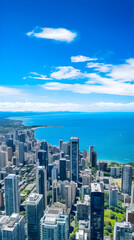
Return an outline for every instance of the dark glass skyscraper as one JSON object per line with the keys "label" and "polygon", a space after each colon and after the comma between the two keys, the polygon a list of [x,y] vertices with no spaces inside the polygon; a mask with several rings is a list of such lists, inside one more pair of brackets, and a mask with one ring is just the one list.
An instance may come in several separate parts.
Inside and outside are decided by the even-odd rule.
{"label": "dark glass skyscraper", "polygon": [[60,180],[62,181],[66,180],[66,159],[65,158],[61,158],[60,161]]}
{"label": "dark glass skyscraper", "polygon": [[43,204],[44,210],[47,206],[47,174],[46,170],[44,166],[38,166],[36,170],[36,175],[37,191],[38,193],[43,195]]}
{"label": "dark glass skyscraper", "polygon": [[76,137],[72,137],[70,140],[70,164],[71,162],[70,169],[70,175],[71,181],[73,181],[78,182],[79,176],[79,139]]}
{"label": "dark glass skyscraper", "polygon": [[103,236],[104,220],[104,193],[100,184],[96,183],[92,183],[91,186],[91,195],[90,212],[90,240],[103,240]]}

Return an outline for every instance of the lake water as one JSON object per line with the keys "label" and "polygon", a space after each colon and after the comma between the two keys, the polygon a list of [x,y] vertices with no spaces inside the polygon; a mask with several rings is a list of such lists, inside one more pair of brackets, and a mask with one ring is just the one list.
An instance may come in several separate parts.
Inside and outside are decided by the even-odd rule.
{"label": "lake water", "polygon": [[95,149],[97,152],[98,160],[116,161],[121,163],[134,162],[134,113],[45,113],[41,114],[22,117],[14,117],[14,119],[22,119],[25,125],[37,125],[58,126],[54,128],[41,128],[35,130],[35,137],[39,140],[45,139],[49,143],[58,146],[60,138],[64,141],[69,141],[70,137],[75,136],[79,137],[80,149],[82,152],[84,148],[88,150],[90,145],[96,145]]}

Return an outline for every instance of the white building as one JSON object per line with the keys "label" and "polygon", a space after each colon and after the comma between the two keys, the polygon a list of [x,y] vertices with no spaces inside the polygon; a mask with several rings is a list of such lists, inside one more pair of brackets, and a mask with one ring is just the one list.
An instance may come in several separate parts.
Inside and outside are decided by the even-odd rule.
{"label": "white building", "polygon": [[114,240],[132,240],[132,231],[131,224],[128,222],[115,222],[114,231]]}

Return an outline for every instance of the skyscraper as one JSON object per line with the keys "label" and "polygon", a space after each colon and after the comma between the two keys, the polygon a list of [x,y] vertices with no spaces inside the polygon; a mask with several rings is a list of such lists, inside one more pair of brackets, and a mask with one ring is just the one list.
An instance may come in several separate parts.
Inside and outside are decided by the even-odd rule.
{"label": "skyscraper", "polygon": [[25,143],[21,142],[19,144],[19,163],[24,164],[25,159],[24,150],[24,144]]}
{"label": "skyscraper", "polygon": [[111,187],[109,191],[109,206],[117,207],[118,203],[118,189],[114,187]]}
{"label": "skyscraper", "polygon": [[132,167],[128,165],[126,165],[122,167],[122,181],[121,190],[122,192],[127,194],[130,195],[131,195],[132,178]]}
{"label": "skyscraper", "polygon": [[79,178],[79,139],[76,137],[72,137],[70,140],[70,175],[71,181],[73,181],[78,182]]}
{"label": "skyscraper", "polygon": [[47,171],[48,168],[47,159],[47,152],[44,150],[39,150],[38,153],[38,158],[40,167],[41,166],[45,166]]}
{"label": "skyscraper", "polygon": [[37,193],[42,194],[43,196],[43,202],[44,210],[47,206],[47,174],[46,170],[44,166],[38,166],[36,170],[36,179],[37,189]]}
{"label": "skyscraper", "polygon": [[43,214],[43,196],[40,194],[36,194],[34,193],[30,195],[26,202],[26,206],[27,222],[28,236],[28,240],[35,240],[40,239],[40,219],[42,218]]}
{"label": "skyscraper", "polygon": [[63,213],[62,209],[50,207],[51,208],[47,207],[47,208],[45,211],[45,213],[41,220],[41,240],[68,240],[69,238],[69,226],[68,215],[63,214]]}
{"label": "skyscraper", "polygon": [[60,161],[60,180],[62,181],[66,180],[66,159],[65,158],[61,158]]}
{"label": "skyscraper", "polygon": [[134,205],[134,185],[132,185],[131,194],[131,205]]}
{"label": "skyscraper", "polygon": [[90,240],[103,240],[103,236],[104,220],[104,193],[100,184],[96,183],[91,183],[91,195],[90,212]]}
{"label": "skyscraper", "polygon": [[131,224],[127,222],[115,222],[114,231],[114,240],[132,240],[132,233]]}
{"label": "skyscraper", "polygon": [[19,193],[18,181],[18,177],[14,174],[10,174],[6,177],[5,178],[5,201],[6,211],[6,215],[10,215],[9,216],[13,213],[19,213],[20,198]]}

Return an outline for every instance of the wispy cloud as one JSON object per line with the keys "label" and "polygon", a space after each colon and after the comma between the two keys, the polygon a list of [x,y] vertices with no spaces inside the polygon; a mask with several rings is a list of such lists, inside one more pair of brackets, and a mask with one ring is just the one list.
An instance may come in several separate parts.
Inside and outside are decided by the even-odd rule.
{"label": "wispy cloud", "polygon": [[51,78],[48,78],[46,75],[40,74],[36,72],[30,72],[28,76],[22,78],[24,79],[29,78],[37,80],[51,80]]}
{"label": "wispy cloud", "polygon": [[95,71],[104,72],[110,72],[110,71],[112,67],[112,65],[110,64],[99,63],[89,62],[91,63],[87,63],[87,67],[90,68],[94,68]]}
{"label": "wispy cloud", "polygon": [[20,90],[15,88],[8,87],[2,86],[0,86],[0,96],[4,95],[4,97],[7,93],[8,97],[10,95],[20,95]]}
{"label": "wispy cloud", "polygon": [[64,28],[46,28],[36,27],[35,29],[30,32],[27,33],[27,35],[31,37],[32,36],[38,38],[48,39],[52,39],[54,40],[68,42],[68,43],[73,41],[75,38],[77,34],[75,32],[68,30]]}
{"label": "wispy cloud", "polygon": [[74,63],[81,62],[91,61],[95,61],[98,59],[96,58],[92,58],[81,55],[77,55],[79,56],[72,56],[71,58],[71,62],[76,62]]}
{"label": "wispy cloud", "polygon": [[51,73],[51,78],[58,79],[56,80],[69,79],[73,79],[80,78],[82,75],[81,71],[78,69],[74,68],[71,66],[63,66],[61,67],[57,67],[55,72]]}
{"label": "wispy cloud", "polygon": [[82,104],[69,102],[63,103],[58,103],[40,102],[0,102],[0,111],[4,111],[21,112],[25,111],[42,112],[61,111],[68,111],[79,112],[77,111],[84,112],[92,112],[101,111],[99,112],[105,111],[109,112],[110,111],[134,111],[134,102],[124,103],[117,102],[119,103],[111,102],[99,102],[88,104]]}

